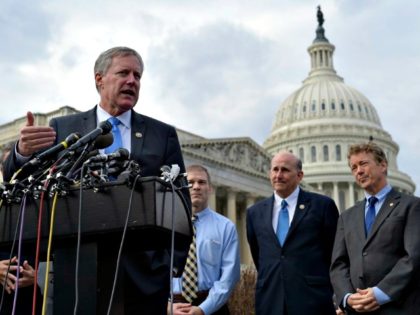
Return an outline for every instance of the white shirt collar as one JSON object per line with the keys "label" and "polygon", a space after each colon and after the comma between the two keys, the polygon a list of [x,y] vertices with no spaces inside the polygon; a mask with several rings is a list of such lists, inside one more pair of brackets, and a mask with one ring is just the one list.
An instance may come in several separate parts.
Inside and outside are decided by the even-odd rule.
{"label": "white shirt collar", "polygon": [[[129,129],[131,128],[131,118],[132,112],[133,111],[129,110],[116,117],[121,121],[121,124],[125,127]],[[97,117],[98,123],[104,121],[108,119],[112,116],[107,112],[98,104],[97,109]]]}

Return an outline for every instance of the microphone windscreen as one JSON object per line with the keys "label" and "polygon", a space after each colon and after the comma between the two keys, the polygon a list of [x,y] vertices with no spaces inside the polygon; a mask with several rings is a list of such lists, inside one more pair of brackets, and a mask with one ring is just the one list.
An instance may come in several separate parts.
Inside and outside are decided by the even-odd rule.
{"label": "microphone windscreen", "polygon": [[94,143],[94,148],[97,149],[103,149],[111,145],[113,142],[114,141],[112,133],[108,133],[108,134],[98,136]]}
{"label": "microphone windscreen", "polygon": [[112,128],[112,124],[107,120],[105,121],[103,121],[99,123],[99,128],[103,129],[102,130],[102,134],[106,134],[110,132]]}

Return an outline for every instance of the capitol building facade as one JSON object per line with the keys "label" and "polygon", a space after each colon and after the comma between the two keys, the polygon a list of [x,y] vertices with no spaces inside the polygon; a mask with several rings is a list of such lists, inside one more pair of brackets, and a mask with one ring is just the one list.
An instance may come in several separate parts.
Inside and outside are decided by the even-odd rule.
{"label": "capitol building facade", "polygon": [[308,49],[311,62],[311,69],[307,78],[303,81],[303,85],[289,96],[281,105],[275,117],[271,133],[262,145],[270,155],[282,150],[288,150],[299,156],[303,163],[304,175],[305,182],[316,191],[320,192],[333,198],[341,212],[351,206],[358,200],[364,198],[363,191],[355,185],[347,161],[347,151],[349,146],[355,143],[374,141],[385,150],[389,164],[388,169],[388,181],[396,189],[412,195],[415,190],[415,185],[409,176],[398,169],[397,163],[398,145],[382,127],[378,113],[367,97],[355,89],[345,84],[343,78],[337,75],[333,63],[333,56],[335,48],[325,36],[322,13],[319,8],[318,15],[318,26],[316,32],[316,37]]}
{"label": "capitol building facade", "polygon": [[[270,134],[261,146],[248,137],[234,138],[209,139],[189,132],[177,129],[186,165],[201,164],[208,168],[213,181],[214,191],[210,199],[210,206],[231,219],[237,227],[241,245],[241,262],[251,265],[252,261],[246,239],[245,220],[247,208],[258,200],[269,196],[273,193],[268,176],[271,156],[281,150],[288,150],[300,157],[303,162],[304,177],[303,188],[327,195],[334,199],[338,207],[342,211],[364,197],[363,192],[355,184],[347,163],[347,149],[352,144],[361,142],[374,141],[384,148],[389,161],[388,179],[391,185],[398,190],[411,194],[415,191],[415,185],[409,176],[399,170],[397,164],[398,144],[394,142],[390,134],[383,129],[377,111],[367,98],[355,89],[345,84],[343,78],[337,75],[333,65],[333,55],[335,47],[326,39],[322,16],[318,20],[318,26],[315,39],[308,49],[311,60],[311,69],[301,88],[294,92],[280,105]],[[26,117],[21,117],[0,126],[0,146],[16,140],[20,129],[26,122]],[[46,113],[35,113],[35,125],[47,125],[50,119],[57,116],[72,114],[79,111],[71,107],[65,106],[52,112]]]}

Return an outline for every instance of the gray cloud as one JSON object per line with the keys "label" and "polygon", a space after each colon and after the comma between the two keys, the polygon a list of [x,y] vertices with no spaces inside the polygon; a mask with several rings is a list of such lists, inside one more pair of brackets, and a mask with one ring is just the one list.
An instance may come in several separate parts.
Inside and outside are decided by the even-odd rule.
{"label": "gray cloud", "polygon": [[0,4],[0,37],[2,40],[2,48],[0,51],[0,63],[20,63],[30,60],[32,61],[46,56],[47,52],[47,47],[46,43],[51,35],[51,32],[48,26],[48,16],[43,10],[37,1],[24,0],[18,2],[11,0],[3,0]]}
{"label": "gray cloud", "polygon": [[[278,47],[272,41],[259,37],[250,31],[240,26],[221,21],[206,25],[189,34],[174,34],[160,45],[151,47],[149,53],[149,69],[151,78],[161,87],[161,98],[168,99],[166,103],[158,106],[166,106],[168,111],[182,111],[186,117],[193,117],[179,126],[194,132],[219,137],[228,135],[243,136],[256,132],[260,140],[268,134],[267,122],[264,116],[270,116],[277,97],[269,94],[275,82],[273,76],[281,70],[275,72]],[[178,107],[173,108],[174,100],[178,103]],[[263,136],[259,130],[263,130]]]}

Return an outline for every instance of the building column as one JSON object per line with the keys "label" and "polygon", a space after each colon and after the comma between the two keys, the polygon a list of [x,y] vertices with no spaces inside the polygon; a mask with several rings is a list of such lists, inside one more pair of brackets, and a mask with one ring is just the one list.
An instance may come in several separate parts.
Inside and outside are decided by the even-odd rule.
{"label": "building column", "polygon": [[340,204],[338,188],[338,184],[337,182],[333,182],[333,198],[338,208]]}
{"label": "building column", "polygon": [[353,182],[349,182],[349,203],[348,207],[350,207],[354,205],[355,204],[354,191],[354,186]]}
{"label": "building column", "polygon": [[317,66],[318,70],[321,66],[321,50],[318,50],[317,53],[317,65],[318,67]]}
{"label": "building column", "polygon": [[227,194],[227,215],[230,220],[236,225],[237,224],[236,207],[236,191],[231,189],[228,189]]}
{"label": "building column", "polygon": [[[241,262],[244,264],[249,265],[253,265],[253,261],[250,250],[246,235],[246,211],[245,214],[242,218],[240,230],[240,231],[237,232],[241,234],[239,236],[240,244]],[[254,204],[255,204],[256,200],[256,196],[249,193],[247,193],[246,196],[246,208],[245,210]]]}
{"label": "building column", "polygon": [[216,206],[217,187],[213,185],[212,188],[213,188],[211,194],[209,195],[208,204],[210,208],[216,211],[217,211]]}

